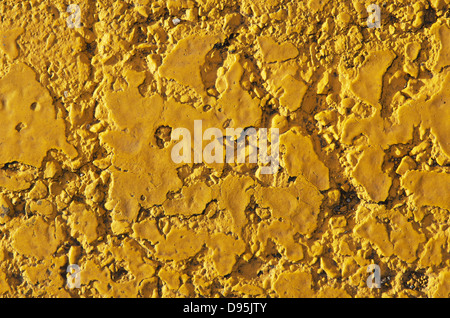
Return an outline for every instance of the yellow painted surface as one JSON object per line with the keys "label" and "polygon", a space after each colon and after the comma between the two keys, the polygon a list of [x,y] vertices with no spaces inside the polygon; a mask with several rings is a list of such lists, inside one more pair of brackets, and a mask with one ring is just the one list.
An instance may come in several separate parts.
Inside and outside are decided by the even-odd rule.
{"label": "yellow painted surface", "polygon": [[[368,28],[370,1],[201,0],[159,1],[78,1],[80,21],[64,1],[0,1],[0,250],[0,297],[450,297],[450,1],[389,1],[381,6],[381,28]],[[275,174],[261,174],[261,163],[175,163],[170,156],[176,143],[170,136],[174,128],[188,128],[194,142],[194,120],[202,120],[202,128],[278,128],[280,132],[280,165]],[[377,263],[381,272],[381,288],[367,287],[368,265]],[[74,273],[66,271],[71,264],[79,267],[79,287],[67,285]]]}

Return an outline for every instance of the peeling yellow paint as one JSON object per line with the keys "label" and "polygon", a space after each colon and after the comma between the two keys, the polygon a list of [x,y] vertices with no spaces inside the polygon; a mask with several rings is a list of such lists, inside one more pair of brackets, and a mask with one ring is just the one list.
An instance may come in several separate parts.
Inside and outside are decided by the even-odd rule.
{"label": "peeling yellow paint", "polygon": [[[1,1],[0,44],[0,297],[330,297],[449,297],[450,265],[450,140],[450,25],[448,0],[418,1],[413,4],[395,0],[383,5],[379,29],[368,24],[370,2],[314,0],[196,1],[79,1],[80,22],[63,1],[26,1]],[[189,156],[196,155],[195,121],[202,121],[202,132],[215,127],[224,137],[214,141],[225,149],[240,136],[227,136],[226,128],[260,130],[257,139],[263,139],[262,129],[279,128],[279,144],[269,137],[268,151],[279,149],[279,166],[273,174],[263,174],[263,162],[174,162],[172,154],[177,144],[171,133],[179,127],[190,131]],[[368,287],[369,265],[379,265],[381,288]],[[251,145],[245,148],[246,160],[259,151]],[[202,149],[210,142],[200,137]]]}

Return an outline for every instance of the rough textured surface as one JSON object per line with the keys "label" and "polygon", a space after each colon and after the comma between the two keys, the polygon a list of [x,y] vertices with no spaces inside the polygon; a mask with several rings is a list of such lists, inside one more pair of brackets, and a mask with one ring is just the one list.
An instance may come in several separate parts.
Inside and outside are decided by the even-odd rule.
{"label": "rough textured surface", "polygon": [[[389,1],[381,6],[381,28],[367,28],[369,1],[203,0],[76,1],[80,8],[80,24],[75,26],[66,1],[0,1],[0,243],[0,297],[450,297],[450,124],[450,0]],[[280,132],[280,168],[274,175],[263,175],[257,163],[208,163],[180,164],[172,162],[171,153],[175,143],[170,134],[178,126],[194,132],[194,120],[202,120],[203,128],[278,128]],[[381,288],[367,288],[368,265],[379,264],[381,271]],[[80,267],[80,288],[69,288],[67,268],[74,263]]]}

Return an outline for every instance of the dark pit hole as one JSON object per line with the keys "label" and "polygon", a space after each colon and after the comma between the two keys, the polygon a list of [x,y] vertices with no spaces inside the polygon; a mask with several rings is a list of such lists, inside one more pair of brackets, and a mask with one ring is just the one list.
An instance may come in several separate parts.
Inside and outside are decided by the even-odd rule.
{"label": "dark pit hole", "polygon": [[117,271],[111,273],[111,279],[116,282],[120,280],[120,279],[128,274],[128,273],[125,269],[121,267],[122,268],[118,268]]}
{"label": "dark pit hole", "polygon": [[289,177],[288,179],[288,183],[295,182],[297,178],[298,177]]}
{"label": "dark pit hole", "polygon": [[437,17],[436,10],[430,6],[429,8],[425,10],[424,15],[424,27],[429,27],[434,24],[437,20]]}
{"label": "dark pit hole", "polygon": [[419,291],[427,288],[428,282],[428,275],[427,277],[424,273],[417,271],[407,271],[402,277],[402,284],[405,288]]}
{"label": "dark pit hole", "polygon": [[157,146],[161,149],[165,148],[166,144],[170,142],[171,140],[172,128],[168,126],[162,126],[158,127],[155,133],[155,135]]}
{"label": "dark pit hole", "polygon": [[17,124],[15,128],[17,132],[21,132],[26,126],[26,125],[22,123],[18,123],[20,124]]}

